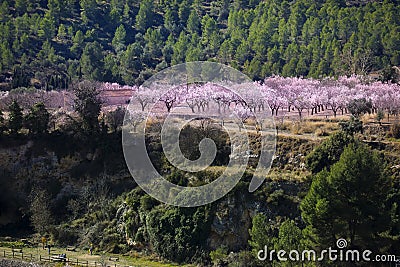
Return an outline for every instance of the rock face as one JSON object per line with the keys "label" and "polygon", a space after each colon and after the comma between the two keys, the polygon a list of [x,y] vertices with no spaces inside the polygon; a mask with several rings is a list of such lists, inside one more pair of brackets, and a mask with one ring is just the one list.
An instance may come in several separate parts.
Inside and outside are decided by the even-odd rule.
{"label": "rock face", "polygon": [[232,196],[227,198],[218,204],[213,222],[212,222],[210,235],[208,239],[209,247],[214,250],[222,246],[227,248],[232,251],[237,251],[246,247],[249,238],[249,234],[248,230],[251,226],[252,217],[252,213],[251,203],[247,203],[244,199]]}
{"label": "rock face", "polygon": [[215,250],[221,247],[227,248],[231,252],[236,252],[248,248],[248,241],[250,237],[249,230],[252,226],[252,219],[258,213],[263,213],[271,220],[275,220],[276,217],[282,216],[286,216],[290,218],[299,218],[298,207],[299,202],[297,196],[302,189],[302,185],[298,182],[284,181],[276,181],[272,182],[265,182],[259,190],[268,191],[265,198],[263,197],[259,198],[250,193],[245,190],[231,194],[224,198],[216,205],[214,218],[212,222],[209,236],[207,241],[210,250]]}

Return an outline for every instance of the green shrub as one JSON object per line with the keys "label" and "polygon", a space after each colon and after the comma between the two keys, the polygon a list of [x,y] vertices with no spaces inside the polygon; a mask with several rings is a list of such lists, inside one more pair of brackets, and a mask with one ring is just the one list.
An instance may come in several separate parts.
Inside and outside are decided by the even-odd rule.
{"label": "green shrub", "polygon": [[79,236],[75,229],[71,228],[67,225],[60,225],[60,226],[53,228],[51,231],[52,240],[54,240],[58,245],[65,246],[72,245],[76,244],[77,240],[78,240]]}
{"label": "green shrub", "polygon": [[228,266],[242,267],[253,266],[258,266],[260,263],[256,257],[249,251],[240,251],[238,254],[238,256],[236,260],[235,258],[235,262],[229,264]]}
{"label": "green shrub", "polygon": [[210,219],[209,212],[206,207],[192,208],[167,208],[157,207],[150,212],[146,217],[147,230],[151,247],[153,247],[154,251],[155,252],[162,257],[179,263],[186,262],[193,262],[195,259],[198,253],[205,245],[210,229]]}
{"label": "green shrub", "polygon": [[317,173],[324,169],[324,168],[328,168],[333,164],[339,160],[341,154],[346,146],[354,139],[350,136],[344,132],[338,132],[330,137],[326,140],[311,153],[306,157],[306,163],[308,167],[313,173]]}
{"label": "green shrub", "polygon": [[215,250],[210,252],[210,257],[213,263],[216,264],[220,264],[226,259],[228,251],[227,252],[227,248],[223,247],[221,247]]}
{"label": "green shrub", "polygon": [[23,242],[19,241],[0,241],[0,247],[17,248],[22,248],[26,245]]}
{"label": "green shrub", "polygon": [[268,196],[267,201],[268,204],[277,205],[279,204],[280,200],[281,200],[286,197],[284,191],[285,190],[280,189],[278,190],[276,190]]}
{"label": "green shrub", "polygon": [[140,206],[143,210],[148,211],[152,209],[154,207],[159,203],[157,200],[150,196],[146,194],[140,198]]}

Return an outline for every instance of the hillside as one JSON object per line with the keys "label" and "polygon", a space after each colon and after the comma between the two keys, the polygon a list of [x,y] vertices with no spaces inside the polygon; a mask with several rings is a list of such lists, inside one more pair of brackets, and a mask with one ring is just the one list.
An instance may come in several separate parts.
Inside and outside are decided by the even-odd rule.
{"label": "hillside", "polygon": [[188,0],[166,1],[102,0],[14,0],[1,1],[0,10],[0,80],[2,90],[33,86],[49,90],[66,88],[73,79],[80,78],[134,85],[139,84],[151,74],[172,64],[197,60],[212,60],[228,64],[243,71],[253,79],[261,79],[272,74],[281,74],[285,76],[304,76],[317,77],[329,75],[362,74],[383,69],[382,78],[389,79],[391,75],[391,66],[400,64],[400,24],[398,1],[311,1],[307,0],[289,1],[229,0],[207,1]]}
{"label": "hillside", "polygon": [[[386,257],[381,266],[397,259],[400,245],[400,70],[400,0],[218,0],[214,1],[184,0],[0,0],[0,266],[25,266],[27,260],[47,266],[59,266],[70,263],[51,262],[51,256],[73,259],[73,266],[211,266],[215,267],[310,266],[372,266],[368,260],[335,260],[330,258],[332,249],[342,256],[369,250],[372,261]],[[189,61],[215,61],[238,69],[257,82],[243,83],[242,75],[208,63],[198,69],[185,64],[185,69],[195,77],[166,73],[148,86],[139,86],[147,79],[165,68]],[[282,259],[276,254],[266,261],[267,250],[302,255],[302,259]],[[257,179],[261,183],[256,191],[251,191]],[[311,250],[322,257],[310,259]],[[168,79],[179,84],[169,85]],[[309,254],[305,260],[302,251]]]}
{"label": "hillside", "polygon": [[[330,138],[318,136],[318,131],[321,126],[326,130],[335,131],[339,126],[334,122],[306,120],[295,130],[296,124],[287,121],[284,125],[280,125],[276,156],[272,169],[262,186],[254,193],[247,192],[252,172],[247,171],[236,187],[227,195],[214,203],[196,208],[179,208],[160,203],[146,194],[136,184],[125,167],[120,145],[121,137],[118,132],[89,137],[78,130],[71,134],[67,132],[56,132],[42,136],[0,136],[0,179],[2,186],[0,192],[0,246],[15,246],[21,243],[8,241],[28,238],[31,245],[23,245],[24,251],[35,251],[41,235],[47,235],[55,251],[65,251],[66,246],[76,246],[81,251],[74,256],[83,257],[92,242],[98,259],[103,252],[131,255],[136,259],[150,256],[155,259],[165,259],[182,263],[195,263],[201,266],[211,266],[211,261],[215,264],[233,264],[237,261],[243,266],[261,266],[249,248],[257,249],[261,245],[282,242],[281,232],[284,224],[291,220],[295,229],[302,229],[307,226],[300,208],[318,175],[311,175],[310,169],[317,164],[328,166],[335,161],[352,137],[341,134],[331,134]],[[386,200],[385,210],[390,208],[392,222],[383,224],[388,230],[389,238],[395,237],[399,231],[396,219],[400,211],[397,205],[399,198],[399,163],[400,143],[397,139],[381,136],[377,142],[368,141],[371,137],[380,134],[374,123],[367,115],[364,135],[355,135],[385,156],[386,177],[394,181]],[[221,171],[222,166],[213,166],[194,175],[180,171],[162,160],[162,151],[156,134],[147,137],[152,159],[172,183],[197,185],[207,179],[215,179]],[[399,245],[395,238],[384,251],[393,253]],[[196,129],[191,129],[190,143],[196,143]],[[301,239],[307,241],[306,237],[292,237],[297,242]],[[262,225],[256,224],[259,218],[266,220]],[[223,153],[218,160],[228,157]],[[217,142],[225,142],[222,136]],[[326,152],[333,154],[326,158]],[[4,235],[15,237],[5,239]],[[376,252],[380,247],[374,246]]]}

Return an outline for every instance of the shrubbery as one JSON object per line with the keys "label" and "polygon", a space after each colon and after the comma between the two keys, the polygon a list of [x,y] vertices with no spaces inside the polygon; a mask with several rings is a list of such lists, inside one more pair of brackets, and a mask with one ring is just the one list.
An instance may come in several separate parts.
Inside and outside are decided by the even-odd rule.
{"label": "shrubbery", "polygon": [[147,230],[150,242],[156,253],[165,258],[178,262],[192,262],[195,260],[195,256],[204,249],[205,243],[208,236],[210,224],[210,215],[207,207],[191,208],[169,208],[165,209],[160,207],[155,209],[154,209],[147,215],[146,220]]}
{"label": "shrubbery", "polygon": [[311,153],[306,157],[306,163],[309,168],[313,173],[317,173],[324,169],[324,168],[328,168],[333,164],[339,160],[340,156],[343,151],[345,146],[351,142],[353,138],[344,132],[339,132],[332,135]]}

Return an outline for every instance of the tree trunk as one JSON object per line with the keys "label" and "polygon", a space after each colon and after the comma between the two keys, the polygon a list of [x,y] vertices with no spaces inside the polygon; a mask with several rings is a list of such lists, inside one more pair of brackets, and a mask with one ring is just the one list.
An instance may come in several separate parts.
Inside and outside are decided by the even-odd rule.
{"label": "tree trunk", "polygon": [[298,111],[300,122],[302,119],[302,112],[299,108]]}

